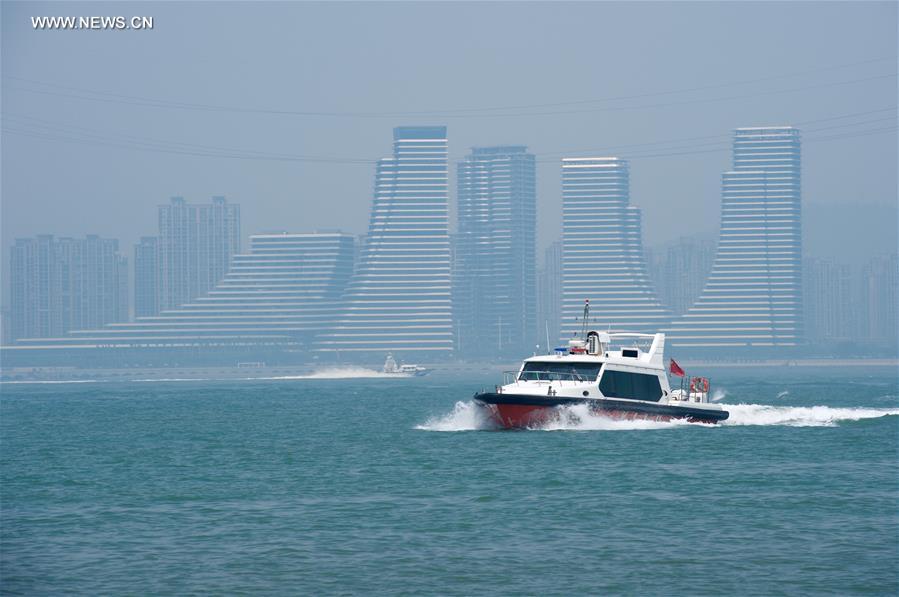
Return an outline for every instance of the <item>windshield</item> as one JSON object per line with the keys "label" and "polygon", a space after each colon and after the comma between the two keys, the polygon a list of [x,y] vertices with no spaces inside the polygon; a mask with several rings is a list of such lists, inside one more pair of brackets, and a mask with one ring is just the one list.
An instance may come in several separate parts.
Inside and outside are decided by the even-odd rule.
{"label": "windshield", "polygon": [[538,380],[551,381],[556,380],[587,381],[595,381],[599,374],[601,367],[601,363],[568,362],[526,362],[519,376],[519,381],[531,381]]}

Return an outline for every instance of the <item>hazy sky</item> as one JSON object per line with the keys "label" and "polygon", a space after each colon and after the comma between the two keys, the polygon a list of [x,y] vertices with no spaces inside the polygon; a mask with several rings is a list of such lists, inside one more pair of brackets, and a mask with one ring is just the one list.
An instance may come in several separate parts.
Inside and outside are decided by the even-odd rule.
{"label": "hazy sky", "polygon": [[[244,237],[262,230],[336,228],[363,234],[367,224],[374,170],[370,161],[391,152],[391,127],[408,124],[447,124],[453,161],[474,145],[525,144],[538,155],[539,247],[560,236],[560,158],[565,155],[617,155],[631,158],[632,202],[644,209],[644,237],[650,247],[688,233],[715,238],[719,214],[721,173],[730,167],[729,138],[735,127],[794,124],[802,129],[806,253],[861,259],[869,253],[897,249],[897,6],[896,2],[610,3],[212,3],[2,3],[2,240],[4,256],[14,237],[46,233],[81,236],[89,232],[121,239],[128,257],[138,236],[156,234],[156,205],[177,194],[198,202],[220,194],[242,205]],[[30,16],[153,16],[155,28],[148,31],[34,31]]]}

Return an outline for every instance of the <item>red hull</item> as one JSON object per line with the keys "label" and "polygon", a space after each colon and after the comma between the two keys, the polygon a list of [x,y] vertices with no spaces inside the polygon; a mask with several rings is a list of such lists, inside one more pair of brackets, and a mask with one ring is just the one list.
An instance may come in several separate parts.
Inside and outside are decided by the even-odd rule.
{"label": "red hull", "polygon": [[[538,427],[550,421],[559,414],[555,408],[536,405],[506,404],[494,404],[489,406],[493,418],[497,423],[506,428],[528,428]],[[692,417],[674,417],[663,414],[650,414],[632,411],[609,409],[596,409],[592,411],[598,415],[620,420],[636,420],[668,421],[674,418],[687,418],[698,422],[715,423],[715,420],[700,421]]]}

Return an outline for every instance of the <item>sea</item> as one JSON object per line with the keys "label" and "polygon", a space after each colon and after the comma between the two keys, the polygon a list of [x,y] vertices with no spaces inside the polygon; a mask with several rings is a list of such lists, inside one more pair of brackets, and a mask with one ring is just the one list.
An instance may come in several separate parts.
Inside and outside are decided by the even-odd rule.
{"label": "sea", "polygon": [[436,595],[895,595],[899,590],[899,386],[894,369],[827,367],[740,368],[711,370],[713,397],[732,413],[721,425],[610,420],[573,407],[539,430],[497,431],[470,400],[473,393],[501,381],[495,372],[458,370],[398,380],[361,368],[323,370],[311,375],[265,379],[89,381],[74,383],[3,383],[0,390],[0,592],[5,594]]}

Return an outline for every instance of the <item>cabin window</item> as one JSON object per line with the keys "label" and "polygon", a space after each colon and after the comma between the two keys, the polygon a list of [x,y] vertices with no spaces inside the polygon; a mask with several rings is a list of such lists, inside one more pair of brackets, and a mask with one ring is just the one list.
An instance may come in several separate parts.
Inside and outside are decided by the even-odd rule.
{"label": "cabin window", "polygon": [[637,349],[622,349],[622,356],[625,357],[633,358],[637,358],[639,353]]}
{"label": "cabin window", "polygon": [[610,398],[625,398],[658,402],[663,394],[658,377],[653,375],[633,373],[621,371],[607,370],[603,375],[599,387],[603,395]]}
{"label": "cabin window", "polygon": [[518,379],[522,381],[553,381],[557,380],[590,382],[595,381],[601,370],[601,363],[565,362],[526,362],[521,372]]}

